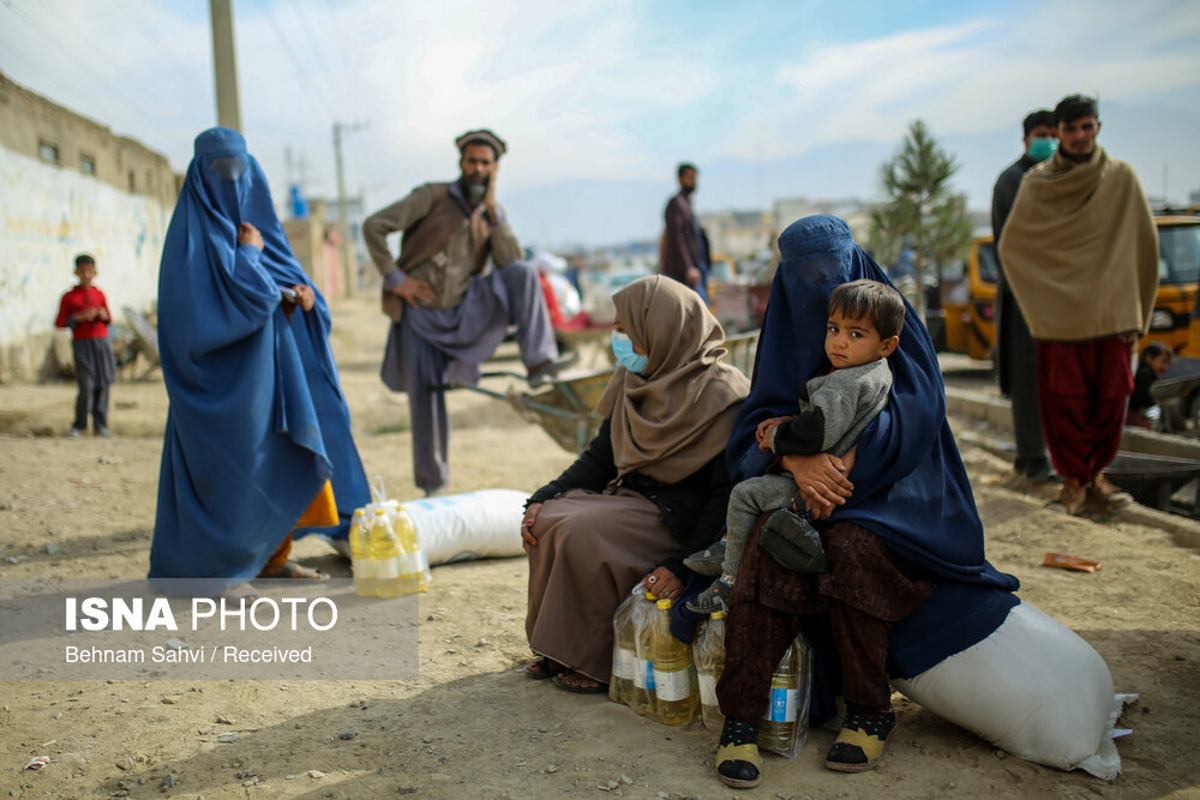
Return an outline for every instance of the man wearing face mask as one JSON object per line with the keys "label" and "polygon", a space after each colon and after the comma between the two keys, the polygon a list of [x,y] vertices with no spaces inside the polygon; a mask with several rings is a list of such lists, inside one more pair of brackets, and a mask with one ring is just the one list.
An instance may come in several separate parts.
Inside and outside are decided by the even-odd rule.
{"label": "man wearing face mask", "polygon": [[[443,392],[436,387],[452,384],[473,384],[480,378],[481,366],[503,341],[508,324],[517,326],[517,339],[531,385],[539,385],[571,362],[559,359],[550,320],[535,269],[520,260],[524,254],[495,196],[498,161],[506,152],[506,143],[488,129],[465,132],[455,142],[460,154],[460,176],[455,182],[426,184],[364,221],[363,236],[372,259],[383,278],[383,309],[393,319],[380,375],[390,390],[408,392],[413,446],[414,480],[429,495],[438,493],[449,481],[448,448],[449,421]],[[394,232],[403,232],[399,259],[393,259],[386,237]]]}
{"label": "man wearing face mask", "polygon": [[1064,478],[1058,505],[1070,514],[1080,514],[1088,500],[1111,509],[1131,500],[1105,477],[1102,470],[1114,459],[1120,443],[1126,404],[1133,387],[1131,349],[1148,328],[1158,286],[1158,239],[1151,211],[1132,167],[1111,157],[1095,142],[1101,126],[1095,99],[1073,94],[1060,102],[1055,110],[1059,147],[1053,156],[1027,173],[999,241],[999,251],[1012,291],[1026,317],[1037,351],[1039,410],[1052,465]]}
{"label": "man wearing face mask", "polygon": [[[1023,314],[1013,295],[1001,262],[996,301],[997,327],[995,354],[1002,393],[1010,398],[1016,447],[1014,470],[1030,480],[1043,481],[1057,478],[1047,457],[1038,408],[1036,350]],[[1042,108],[1026,116],[1023,123],[1024,154],[1000,174],[995,184],[991,210],[994,241],[998,242],[1024,176],[1032,167],[1052,156],[1057,148],[1057,131],[1053,112]]]}
{"label": "man wearing face mask", "polygon": [[665,225],[660,254],[660,273],[694,288],[707,304],[707,278],[709,262],[709,246],[707,237],[693,213],[691,198],[697,188],[698,171],[694,165],[685,162],[676,169],[680,190],[668,203],[665,212]]}

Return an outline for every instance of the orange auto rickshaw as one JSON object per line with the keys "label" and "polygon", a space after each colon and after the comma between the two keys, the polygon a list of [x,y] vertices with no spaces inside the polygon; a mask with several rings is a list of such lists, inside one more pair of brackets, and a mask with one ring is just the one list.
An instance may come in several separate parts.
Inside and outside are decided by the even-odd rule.
{"label": "orange auto rickshaw", "polygon": [[[1198,278],[1200,274],[1200,217],[1173,213],[1165,213],[1154,216],[1159,238],[1159,286],[1147,336],[1140,343],[1143,347],[1153,341],[1161,341],[1178,354],[1200,358],[1200,309],[1196,309]],[[971,246],[964,281],[966,292],[955,298],[948,297],[942,302],[945,310],[946,350],[967,354],[974,359],[990,359],[996,336],[995,307],[999,266],[993,237],[988,234],[976,237]]]}

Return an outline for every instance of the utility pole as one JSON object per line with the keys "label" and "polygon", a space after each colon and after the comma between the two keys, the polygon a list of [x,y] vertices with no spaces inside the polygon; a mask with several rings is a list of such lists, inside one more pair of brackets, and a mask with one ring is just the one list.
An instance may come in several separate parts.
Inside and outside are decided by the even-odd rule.
{"label": "utility pole", "polygon": [[342,148],[342,137],[344,133],[351,133],[366,128],[369,123],[356,123],[348,125],[334,120],[333,127],[333,137],[337,183],[339,220],[343,241],[342,251],[345,292],[347,296],[354,294],[357,288],[356,284],[357,278],[356,272],[357,260],[354,256],[354,244],[349,230]]}
{"label": "utility pole", "polygon": [[210,9],[216,90],[217,124],[241,132],[241,122],[234,49],[232,0],[210,0]]}

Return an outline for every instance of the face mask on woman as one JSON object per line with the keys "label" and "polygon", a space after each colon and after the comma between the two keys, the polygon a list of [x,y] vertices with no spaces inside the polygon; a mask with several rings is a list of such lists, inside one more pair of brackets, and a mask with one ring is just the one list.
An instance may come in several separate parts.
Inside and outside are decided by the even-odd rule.
{"label": "face mask on woman", "polygon": [[647,365],[647,356],[635,353],[633,349],[632,341],[627,334],[614,331],[612,335],[612,349],[619,364],[634,374],[641,374]]}
{"label": "face mask on woman", "polygon": [[1030,157],[1040,162],[1049,158],[1056,152],[1058,145],[1058,140],[1050,137],[1032,139],[1030,145],[1028,153]]}

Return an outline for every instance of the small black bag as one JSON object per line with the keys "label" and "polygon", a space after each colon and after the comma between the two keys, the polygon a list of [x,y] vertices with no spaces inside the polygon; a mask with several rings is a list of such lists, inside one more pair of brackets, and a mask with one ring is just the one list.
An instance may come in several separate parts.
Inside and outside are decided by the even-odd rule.
{"label": "small black bag", "polygon": [[760,535],[760,547],[778,563],[789,569],[802,574],[813,574],[823,572],[827,569],[827,560],[818,532],[814,529],[806,516],[781,507],[772,514],[763,525]]}

